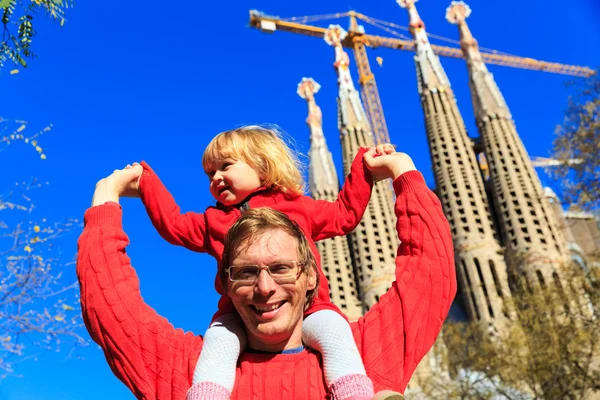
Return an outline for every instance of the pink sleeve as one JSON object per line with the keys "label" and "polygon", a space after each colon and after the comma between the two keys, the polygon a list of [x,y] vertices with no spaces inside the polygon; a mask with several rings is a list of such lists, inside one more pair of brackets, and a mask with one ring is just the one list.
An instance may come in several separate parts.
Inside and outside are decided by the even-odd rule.
{"label": "pink sleeve", "polygon": [[312,241],[318,241],[337,236],[343,236],[353,231],[360,222],[369,203],[373,186],[373,179],[371,174],[363,163],[363,155],[366,149],[362,147],[358,152],[351,166],[351,170],[346,179],[336,201],[314,200],[305,196],[306,207],[309,211],[312,230]]}
{"label": "pink sleeve", "polygon": [[128,239],[122,228],[120,207],[114,202],[88,209],[85,214],[85,228],[78,242],[77,272],[81,293],[81,306],[86,327],[93,340],[100,345],[114,374],[125,383],[137,398],[152,399],[184,399],[186,391],[190,387],[194,368],[202,346],[202,338],[173,327],[166,319],[158,315],[141,297],[138,278],[125,251]]}
{"label": "pink sleeve", "polygon": [[144,170],[139,183],[141,199],[154,226],[162,237],[170,243],[176,245],[182,246],[190,250],[198,252],[208,252],[208,241],[206,237],[206,220],[204,214],[190,212],[182,214],[180,208],[173,197],[158,177],[146,162],[141,163]]}
{"label": "pink sleeve", "polygon": [[353,325],[354,335],[363,357],[367,373],[373,380],[376,390],[393,389],[403,392],[417,365],[434,343],[445,319],[456,292],[456,282],[453,246],[449,226],[437,197],[427,188],[420,172],[410,171],[400,176],[393,184],[397,195],[395,211],[398,218],[397,228],[401,242],[396,259],[396,280],[388,291],[368,313]]}

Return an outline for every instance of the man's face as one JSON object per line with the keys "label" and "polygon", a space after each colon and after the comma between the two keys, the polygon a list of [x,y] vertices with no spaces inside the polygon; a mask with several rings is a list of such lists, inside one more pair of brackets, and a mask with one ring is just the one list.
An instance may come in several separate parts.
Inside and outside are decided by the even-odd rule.
{"label": "man's face", "polygon": [[[289,283],[281,284],[275,283],[266,270],[262,270],[254,285],[241,284],[237,282],[228,281],[228,291],[235,307],[242,319],[247,330],[249,346],[258,350],[268,347],[275,347],[276,351],[300,345],[303,313],[306,300],[306,291],[316,288],[316,273],[313,268],[309,268],[309,273],[301,273],[298,279]],[[280,261],[298,261],[298,244],[297,240],[284,231],[278,229],[262,233],[247,247],[243,242],[240,254],[233,260],[232,265],[254,265],[265,266]],[[276,348],[281,344],[283,348]],[[286,347],[287,342],[291,344]]]}

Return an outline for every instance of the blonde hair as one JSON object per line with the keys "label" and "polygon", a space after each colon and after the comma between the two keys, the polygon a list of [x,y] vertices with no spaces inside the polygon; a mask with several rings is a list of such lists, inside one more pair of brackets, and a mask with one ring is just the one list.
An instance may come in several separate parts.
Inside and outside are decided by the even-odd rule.
{"label": "blonde hair", "polygon": [[297,153],[288,146],[283,138],[284,134],[276,128],[250,125],[219,133],[208,145],[203,155],[202,161],[204,170],[207,174],[216,159],[231,158],[245,162],[257,172],[261,180],[262,185],[269,189],[275,189],[287,194],[297,196],[305,193],[305,185],[300,171],[304,168],[299,159]]}
{"label": "blonde hair", "polygon": [[227,276],[226,269],[232,265],[233,261],[240,253],[246,249],[265,232],[276,230],[280,230],[288,234],[297,241],[298,262],[302,265],[302,273],[307,275],[312,267],[316,275],[315,288],[307,291],[305,309],[311,305],[318,291],[320,277],[315,256],[306,237],[297,223],[293,221],[285,214],[267,207],[251,209],[244,211],[234,225],[229,229],[224,241],[224,248],[219,270],[221,280],[223,287],[227,287]]}

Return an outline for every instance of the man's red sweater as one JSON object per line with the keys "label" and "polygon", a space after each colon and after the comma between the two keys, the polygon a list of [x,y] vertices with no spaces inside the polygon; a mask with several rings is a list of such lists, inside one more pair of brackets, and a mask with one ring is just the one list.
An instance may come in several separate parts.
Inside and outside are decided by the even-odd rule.
{"label": "man's red sweater", "polygon": [[[226,206],[220,203],[207,208],[204,213],[189,212],[182,213],[174,198],[151,168],[143,161],[142,165],[144,171],[139,182],[141,199],[153,224],[161,236],[170,243],[198,252],[205,252],[216,258],[219,264],[222,257],[225,237],[231,226],[239,219],[243,208],[268,207],[282,212],[298,225],[308,240],[319,267],[320,281],[316,297],[304,316],[326,309],[334,311],[345,317],[339,308],[331,302],[327,279],[321,267],[320,257],[315,242],[337,236],[344,236],[353,231],[360,222],[369,203],[373,185],[373,178],[363,162],[363,156],[367,149],[361,147],[354,159],[343,186],[334,202],[313,199],[302,195],[290,196],[276,190],[267,190],[263,188],[253,193],[241,204],[233,206]],[[214,318],[227,313],[235,312],[232,302],[223,289],[219,273],[215,273],[215,288],[221,296],[218,305],[218,311]]]}
{"label": "man's red sweater", "polygon": [[[142,300],[137,276],[125,251],[128,239],[122,228],[121,208],[115,203],[107,203],[86,210],[84,231],[79,240],[77,271],[81,289],[81,302],[84,320],[91,336],[102,348],[112,370],[139,399],[183,400],[191,385],[194,369],[202,347],[203,338],[175,328]],[[373,380],[375,391],[390,389],[403,392],[418,363],[434,343],[456,292],[453,250],[449,227],[437,198],[426,186],[421,173],[411,170],[395,180],[397,227],[401,241],[396,260],[396,280],[388,291],[366,315],[350,326],[363,359],[367,374]],[[308,349],[299,353],[274,355],[245,353],[240,357],[232,399],[326,399],[327,395],[319,354]]]}

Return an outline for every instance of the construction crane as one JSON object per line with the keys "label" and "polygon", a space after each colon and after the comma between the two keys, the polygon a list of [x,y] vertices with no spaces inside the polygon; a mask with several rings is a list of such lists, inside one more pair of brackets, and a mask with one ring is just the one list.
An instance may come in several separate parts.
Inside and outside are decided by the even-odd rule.
{"label": "construction crane", "polygon": [[[308,22],[346,17],[350,18],[348,34],[342,42],[344,47],[353,49],[354,56],[359,75],[362,99],[377,143],[389,143],[390,139],[386,124],[374,74],[371,70],[366,51],[366,47],[376,48],[381,47],[403,50],[414,51],[415,45],[411,38],[400,33],[394,29],[410,30],[409,28],[373,18],[367,16],[354,11],[334,14],[288,18],[281,18],[263,13],[255,10],[250,10],[250,26],[259,29],[264,32],[273,33],[279,30],[294,33],[323,38],[326,30],[322,27],[306,24]],[[530,58],[521,57],[480,47],[482,58],[488,64],[493,64],[581,77],[588,77],[594,74],[594,70],[587,67],[577,66],[541,61]],[[451,47],[431,44],[433,49],[437,55],[456,58],[464,58],[460,47]],[[384,30],[398,38],[388,37],[366,34],[363,27],[357,23],[357,19]],[[457,41],[430,34],[431,37],[457,44]]]}

